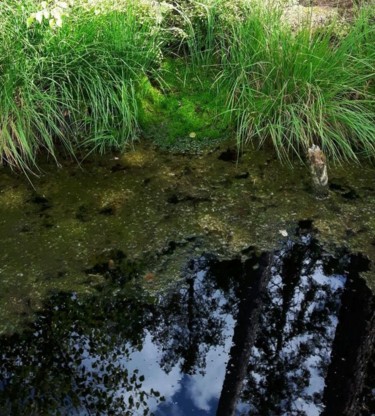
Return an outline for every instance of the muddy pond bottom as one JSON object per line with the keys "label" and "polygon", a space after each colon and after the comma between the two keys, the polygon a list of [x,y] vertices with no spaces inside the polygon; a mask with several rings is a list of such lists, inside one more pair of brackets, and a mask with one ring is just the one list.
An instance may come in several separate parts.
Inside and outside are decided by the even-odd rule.
{"label": "muddy pond bottom", "polygon": [[0,415],[147,415],[164,416],[213,415],[314,415],[372,414],[374,396],[371,390],[372,376],[368,368],[372,352],[370,327],[374,317],[374,296],[359,276],[364,259],[347,254],[335,258],[325,253],[313,237],[307,234],[285,244],[284,248],[275,253],[259,253],[252,247],[231,260],[220,261],[213,256],[203,254],[187,263],[179,282],[156,294],[147,293],[135,282],[126,286],[102,286],[96,294],[85,297],[74,293],[56,293],[49,300],[35,322],[23,332],[0,338]]}

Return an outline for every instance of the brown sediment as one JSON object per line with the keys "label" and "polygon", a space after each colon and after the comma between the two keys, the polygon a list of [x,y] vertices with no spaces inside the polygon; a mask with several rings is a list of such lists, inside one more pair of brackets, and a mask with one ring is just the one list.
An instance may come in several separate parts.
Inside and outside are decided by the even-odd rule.
{"label": "brown sediment", "polygon": [[[219,159],[220,155],[232,147],[231,143],[224,143],[214,151],[192,156],[162,152],[146,145],[137,147],[135,152],[103,158],[92,158],[80,166],[73,162],[66,161],[61,170],[47,163],[41,163],[41,175],[30,182],[4,168],[0,172],[0,311],[3,318],[0,331],[12,331],[22,322],[29,319],[51,291],[73,291],[88,293],[106,281],[105,274],[84,272],[95,266],[99,256],[111,275],[123,268],[133,267],[131,261],[146,265],[140,276],[145,276],[148,270],[153,270],[155,277],[149,281],[142,279],[150,290],[161,288],[169,281],[178,278],[182,266],[187,259],[204,252],[212,252],[224,258],[238,253],[250,246],[269,251],[277,247],[282,237],[279,231],[286,230],[291,236],[299,220],[310,220],[319,234],[319,238],[329,250],[344,246],[352,252],[361,252],[374,263],[375,257],[375,215],[375,182],[374,167],[369,165],[330,166],[330,200],[317,202],[312,195],[309,169],[297,161],[292,167],[283,165],[267,151],[246,150],[235,164]],[[373,270],[365,274],[370,288],[375,289]],[[126,260],[113,258],[116,253],[124,253]]]}

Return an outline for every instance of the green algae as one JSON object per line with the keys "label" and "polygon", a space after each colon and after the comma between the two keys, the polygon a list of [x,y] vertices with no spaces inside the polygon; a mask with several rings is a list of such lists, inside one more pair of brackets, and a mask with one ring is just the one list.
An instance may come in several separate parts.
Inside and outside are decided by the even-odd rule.
{"label": "green algae", "polygon": [[163,80],[160,84],[156,82],[151,83],[149,79],[144,79],[139,107],[140,125],[144,136],[151,139],[160,147],[178,151],[189,150],[199,150],[211,145],[215,142],[221,141],[227,136],[230,129],[229,117],[225,106],[226,98],[212,83],[209,68],[206,73],[197,74],[183,59],[166,60],[161,69],[163,76]]}
{"label": "green algae", "polygon": [[[329,199],[321,201],[315,199],[312,193],[308,168],[299,162],[294,163],[292,168],[283,165],[268,152],[247,149],[237,161],[224,161],[219,158],[231,144],[223,143],[218,150],[195,156],[158,151],[147,145],[127,154],[87,160],[81,167],[71,162],[65,162],[63,168],[58,170],[50,164],[42,164],[42,173],[31,182],[5,169],[0,170],[0,313],[2,317],[0,332],[14,332],[29,320],[51,293],[62,291],[90,294],[107,284],[120,287],[122,283],[108,278],[108,273],[100,271],[87,273],[98,264],[107,264],[109,269],[118,267],[123,275],[129,276],[150,293],[163,288],[169,283],[179,278],[182,266],[191,258],[210,251],[220,258],[228,258],[243,252],[251,245],[260,251],[273,250],[285,239],[285,232],[292,238],[300,220],[311,220],[320,240],[330,252],[343,247],[352,252],[361,252],[375,264],[375,181],[374,168],[370,166],[332,166],[329,170],[331,188]],[[374,269],[365,275],[370,288],[375,289]],[[119,260],[114,253],[122,253],[126,261]]]}

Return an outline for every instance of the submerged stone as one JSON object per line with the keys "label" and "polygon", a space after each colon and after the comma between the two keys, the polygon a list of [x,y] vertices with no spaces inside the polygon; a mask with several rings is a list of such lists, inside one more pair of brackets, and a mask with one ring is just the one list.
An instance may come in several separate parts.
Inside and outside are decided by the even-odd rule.
{"label": "submerged stone", "polygon": [[328,177],[326,157],[322,150],[318,146],[314,145],[308,149],[308,159],[310,167],[311,176],[312,176],[313,189],[317,198],[322,199],[329,197]]}

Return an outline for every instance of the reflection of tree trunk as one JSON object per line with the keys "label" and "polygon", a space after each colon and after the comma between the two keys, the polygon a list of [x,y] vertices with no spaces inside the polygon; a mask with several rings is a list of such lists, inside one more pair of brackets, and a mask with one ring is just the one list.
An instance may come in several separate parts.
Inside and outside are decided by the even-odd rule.
{"label": "reflection of tree trunk", "polygon": [[353,279],[349,278],[342,298],[342,304],[339,315],[339,320],[333,345],[332,360],[328,370],[324,395],[325,410],[323,416],[353,416],[362,414],[359,408],[359,399],[364,386],[367,367],[375,350],[375,297],[363,280],[356,277]]}
{"label": "reflection of tree trunk", "polygon": [[187,325],[189,333],[187,335],[189,338],[188,345],[185,351],[185,358],[184,362],[182,366],[182,371],[187,374],[192,374],[192,370],[197,361],[199,349],[200,342],[196,340],[197,335],[195,311],[196,305],[195,293],[194,284],[194,278],[191,277],[187,279],[188,287],[187,311],[188,313],[188,321]]}
{"label": "reflection of tree trunk", "polygon": [[262,307],[262,298],[269,283],[271,263],[270,265],[271,254],[263,253],[258,262],[248,261],[244,264],[244,272],[243,281],[241,289],[241,298],[233,338],[229,361],[227,365],[225,377],[219,402],[217,412],[217,416],[229,416],[234,415],[235,411],[236,403],[241,393],[243,382],[247,372],[247,364],[249,360],[251,349],[254,344],[259,326],[259,318]]}
{"label": "reflection of tree trunk", "polygon": [[291,307],[291,302],[294,296],[296,288],[300,281],[300,273],[306,253],[306,248],[297,244],[283,259],[283,264],[281,272],[282,278],[282,302],[280,318],[276,323],[277,332],[277,345],[275,355],[277,356],[280,352],[283,346],[283,336],[287,321],[287,314]]}

